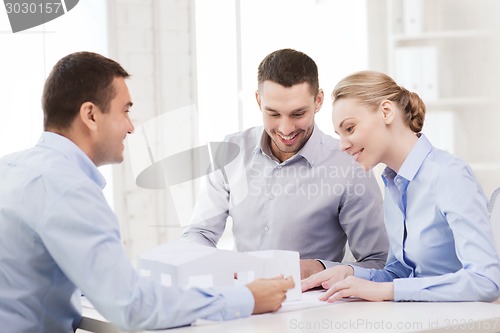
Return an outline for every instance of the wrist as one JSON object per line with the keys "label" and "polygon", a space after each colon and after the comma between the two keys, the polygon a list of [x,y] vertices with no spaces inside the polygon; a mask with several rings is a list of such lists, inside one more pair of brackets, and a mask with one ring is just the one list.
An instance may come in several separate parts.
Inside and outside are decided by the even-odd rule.
{"label": "wrist", "polygon": [[385,291],[384,294],[384,301],[393,301],[394,299],[394,286],[393,282],[384,282],[382,283],[384,286]]}

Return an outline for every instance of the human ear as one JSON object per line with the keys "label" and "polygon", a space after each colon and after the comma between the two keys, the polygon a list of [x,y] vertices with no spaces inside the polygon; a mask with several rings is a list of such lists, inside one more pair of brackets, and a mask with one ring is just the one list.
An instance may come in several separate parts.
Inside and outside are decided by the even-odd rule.
{"label": "human ear", "polygon": [[389,124],[393,122],[396,112],[396,108],[392,101],[386,100],[384,100],[380,105],[380,110],[383,117],[383,120],[385,124]]}
{"label": "human ear", "polygon": [[324,100],[324,93],[322,89],[319,89],[316,96],[315,101],[315,113],[319,111],[321,108],[322,104]]}
{"label": "human ear", "polygon": [[261,105],[261,101],[260,97],[259,92],[257,89],[255,93],[256,100],[258,104],[260,110],[262,111]]}
{"label": "human ear", "polygon": [[86,102],[81,105],[79,113],[79,117],[82,122],[89,130],[93,131],[97,129],[96,117],[97,107],[94,103],[90,102]]}

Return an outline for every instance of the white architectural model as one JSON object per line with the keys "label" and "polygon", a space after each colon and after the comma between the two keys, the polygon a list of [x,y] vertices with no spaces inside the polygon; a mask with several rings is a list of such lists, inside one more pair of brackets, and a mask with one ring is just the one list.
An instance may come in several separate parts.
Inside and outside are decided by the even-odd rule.
{"label": "white architectural model", "polygon": [[257,278],[268,278],[277,276],[281,274],[294,277],[295,287],[287,292],[287,301],[301,300],[300,272],[299,253],[292,251],[274,250],[247,252],[238,252],[208,247],[188,242],[176,241],[155,248],[139,256],[137,264],[141,274],[152,278],[167,286],[178,286],[183,288],[196,287],[217,287],[238,284],[244,285]]}

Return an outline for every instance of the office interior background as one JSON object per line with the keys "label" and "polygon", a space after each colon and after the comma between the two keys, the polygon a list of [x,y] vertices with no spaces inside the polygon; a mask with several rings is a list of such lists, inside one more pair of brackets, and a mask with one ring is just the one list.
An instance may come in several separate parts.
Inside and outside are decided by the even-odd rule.
{"label": "office interior background", "polygon": [[[140,138],[147,131],[158,158],[164,158],[180,147],[197,147],[212,141],[219,141],[227,134],[261,124],[261,116],[255,101],[257,66],[266,54],[280,48],[293,48],[309,54],[319,66],[320,85],[325,91],[326,101],[316,118],[317,126],[335,137],[331,120],[331,90],[341,78],[357,70],[372,69],[386,72],[407,88],[418,93],[427,104],[428,112],[423,131],[437,147],[458,155],[471,165],[488,198],[500,182],[500,152],[498,147],[500,116],[498,104],[500,93],[500,1],[491,0],[127,0],[81,0],[73,10],[55,20],[23,32],[12,34],[6,12],[0,9],[0,91],[2,103],[0,130],[0,156],[35,145],[42,131],[43,118],[40,100],[44,81],[55,62],[68,53],[84,50],[97,52],[117,60],[133,75],[128,82],[134,104],[130,114]],[[159,189],[140,188],[136,183],[137,161],[153,163],[144,158],[144,153],[127,145],[124,164],[100,167],[108,182],[105,195],[119,218],[124,246],[132,260],[142,252],[164,242],[177,239],[187,222],[199,187],[199,179]],[[230,229],[221,240],[221,247],[231,248]],[[382,168],[374,170],[378,177]]]}

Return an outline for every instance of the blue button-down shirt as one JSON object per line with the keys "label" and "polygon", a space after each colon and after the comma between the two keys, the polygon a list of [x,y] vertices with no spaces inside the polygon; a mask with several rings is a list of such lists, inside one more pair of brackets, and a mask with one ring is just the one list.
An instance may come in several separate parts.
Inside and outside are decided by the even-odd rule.
{"label": "blue button-down shirt", "polygon": [[184,232],[183,237],[210,246],[215,246],[224,231],[228,216],[232,217],[235,246],[238,251],[249,251],[273,249],[292,250],[300,253],[301,258],[321,259],[327,267],[343,260],[347,240],[358,266],[382,269],[387,257],[388,242],[383,220],[382,198],[379,187],[372,173],[363,171],[351,156],[341,151],[337,140],[323,133],[315,126],[311,137],[299,152],[282,163],[274,157],[270,149],[270,138],[262,127],[255,127],[227,137],[226,141],[236,145],[241,149],[238,157],[223,168],[209,175],[204,183],[196,204],[191,226]]}
{"label": "blue button-down shirt", "polygon": [[164,328],[189,324],[198,318],[222,320],[251,315],[255,303],[249,288],[240,285],[223,289],[197,289],[183,290],[173,287],[164,287],[147,278],[139,276],[132,266],[123,249],[120,239],[118,222],[100,190],[104,185],[104,179],[90,159],[72,141],[53,133],[45,132],[37,146],[26,151],[8,156],[0,160],[0,316],[1,330],[12,332],[74,332],[81,318],[80,289],[104,316],[124,329]]}
{"label": "blue button-down shirt", "polygon": [[385,185],[385,197],[384,206],[385,220],[390,242],[390,249],[387,264],[383,270],[371,270],[355,267],[355,275],[375,281],[394,281],[394,300],[399,301],[407,300],[418,301],[491,301],[500,296],[500,265],[495,249],[487,208],[487,199],[469,167],[461,159],[435,148],[422,134],[397,173],[387,167],[382,175]]}

